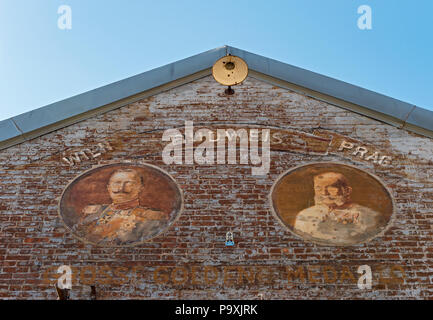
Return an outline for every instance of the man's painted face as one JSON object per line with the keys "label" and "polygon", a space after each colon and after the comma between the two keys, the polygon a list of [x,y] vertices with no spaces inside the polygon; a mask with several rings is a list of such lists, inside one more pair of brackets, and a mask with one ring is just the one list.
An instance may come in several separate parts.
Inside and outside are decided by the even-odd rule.
{"label": "man's painted face", "polygon": [[339,207],[345,204],[350,201],[351,187],[347,186],[343,181],[344,177],[342,174],[330,172],[328,173],[320,174],[314,178],[315,204],[323,204],[332,207]]}
{"label": "man's painted face", "polygon": [[142,187],[141,181],[138,173],[134,171],[128,172],[121,171],[113,174],[110,179],[108,185],[108,190],[111,198],[114,203],[121,203],[126,202],[137,199]]}

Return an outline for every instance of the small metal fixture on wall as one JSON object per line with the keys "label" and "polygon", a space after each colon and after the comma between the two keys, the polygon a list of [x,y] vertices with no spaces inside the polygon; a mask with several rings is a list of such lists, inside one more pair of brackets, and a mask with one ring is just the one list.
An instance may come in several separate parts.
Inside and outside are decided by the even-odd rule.
{"label": "small metal fixture on wall", "polygon": [[235,242],[234,244],[233,233],[230,231],[226,233],[226,240],[225,245],[228,246],[234,246]]}
{"label": "small metal fixture on wall", "polygon": [[237,85],[243,82],[246,78],[248,74],[248,65],[244,60],[236,56],[228,55],[221,58],[214,63],[212,70],[212,74],[215,80],[221,84],[229,87],[225,91],[226,94],[231,95],[235,93],[231,86]]}

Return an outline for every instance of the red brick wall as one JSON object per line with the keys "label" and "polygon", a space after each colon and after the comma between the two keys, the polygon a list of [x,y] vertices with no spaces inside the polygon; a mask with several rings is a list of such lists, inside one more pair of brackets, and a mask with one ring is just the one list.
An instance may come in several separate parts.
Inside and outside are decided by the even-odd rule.
{"label": "red brick wall", "polygon": [[[0,298],[41,299],[56,299],[53,283],[56,275],[48,273],[61,265],[69,265],[84,273],[82,279],[74,277],[72,298],[89,299],[90,285],[95,284],[99,298],[211,298],[243,299],[370,298],[394,299],[401,298],[431,298],[433,294],[433,230],[431,226],[433,194],[433,141],[334,106],[264,83],[251,77],[235,89],[235,95],[226,96],[223,89],[211,76],[4,150],[0,151]],[[126,160],[154,164],[172,174],[184,192],[184,210],[179,219],[163,234],[142,245],[129,248],[102,248],[83,243],[73,237],[63,224],[58,214],[58,200],[64,188],[74,177],[95,165]],[[345,247],[321,246],[304,241],[291,233],[278,222],[271,212],[268,196],[275,179],[286,170],[302,164],[321,161],[332,161],[354,165],[379,177],[391,191],[396,203],[396,210],[391,225],[384,235],[360,245]],[[271,150],[271,170],[267,176],[251,176],[251,165],[166,165],[162,160],[162,133],[166,128],[183,127],[185,119],[193,121],[195,125],[215,129],[224,125],[271,127],[326,135],[330,132],[351,138],[393,157],[392,166],[385,168],[337,151],[331,146],[328,153],[315,154],[289,148],[281,151]],[[95,145],[106,140],[115,148],[97,159],[70,166],[61,160],[64,155]],[[373,272],[373,289],[361,291],[351,277],[358,279],[357,267],[366,264],[370,265]],[[391,267],[404,269],[404,279],[390,284],[386,279]],[[302,266],[306,277],[289,282],[286,267],[296,270]],[[213,272],[212,265],[220,274],[216,282],[205,282],[204,271]],[[225,233],[230,230],[234,232],[235,247],[224,246]],[[108,279],[101,269],[109,273],[114,270],[118,284],[100,284]],[[99,272],[95,280],[90,280],[90,274],[96,267]],[[188,279],[182,284],[182,270],[188,270]],[[337,272],[337,281],[332,281],[332,269]],[[249,271],[255,272],[256,278],[248,280]],[[173,280],[171,271],[176,267],[177,276]],[[44,276],[51,278],[51,283],[46,283]],[[154,278],[155,269],[160,277]],[[327,278],[324,272],[331,270]]]}

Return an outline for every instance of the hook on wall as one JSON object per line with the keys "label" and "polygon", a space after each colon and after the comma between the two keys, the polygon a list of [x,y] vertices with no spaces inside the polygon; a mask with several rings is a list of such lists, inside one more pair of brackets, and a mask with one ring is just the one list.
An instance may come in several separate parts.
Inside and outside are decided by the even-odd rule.
{"label": "hook on wall", "polygon": [[225,245],[228,246],[234,246],[234,242],[233,233],[230,231],[226,233],[226,240]]}

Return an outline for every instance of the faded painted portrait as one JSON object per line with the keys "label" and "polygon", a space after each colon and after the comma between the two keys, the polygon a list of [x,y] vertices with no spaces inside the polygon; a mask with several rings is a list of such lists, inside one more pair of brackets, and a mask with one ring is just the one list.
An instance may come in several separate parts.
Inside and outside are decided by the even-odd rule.
{"label": "faded painted portrait", "polygon": [[75,236],[84,241],[103,246],[127,246],[139,244],[160,234],[173,222],[180,213],[182,208],[182,195],[180,189],[172,178],[166,173],[155,166],[118,163],[98,167],[88,171],[73,180],[64,191],[60,201],[59,213],[67,227],[72,231]]}
{"label": "faded painted portrait", "polygon": [[337,163],[314,163],[292,169],[282,175],[273,186],[271,193],[271,201],[274,212],[279,220],[292,231],[303,239],[326,245],[352,245],[371,240],[384,231],[390,220],[393,213],[394,204],[390,193],[380,180],[367,172],[351,166]]}

